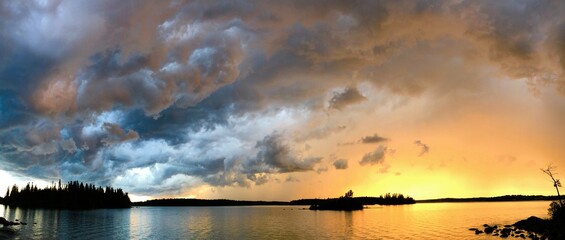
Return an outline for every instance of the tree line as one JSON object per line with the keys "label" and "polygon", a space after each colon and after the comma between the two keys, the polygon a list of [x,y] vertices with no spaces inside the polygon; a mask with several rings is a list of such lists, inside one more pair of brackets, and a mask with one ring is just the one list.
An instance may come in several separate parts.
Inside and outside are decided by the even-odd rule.
{"label": "tree line", "polygon": [[320,201],[311,205],[309,209],[312,210],[341,210],[345,211],[362,210],[363,208],[363,203],[359,199],[353,198],[353,192],[354,191],[350,190],[338,198],[328,199]]}
{"label": "tree line", "polygon": [[288,202],[280,201],[246,201],[240,200],[218,199],[193,199],[178,198],[174,199],[161,199],[149,200],[142,202],[136,202],[132,204],[135,206],[244,206],[267,205],[288,205]]}
{"label": "tree line", "polygon": [[436,199],[418,200],[417,203],[432,203],[453,202],[496,202],[519,201],[553,201],[563,199],[565,199],[565,197],[561,196],[554,196],[532,195],[503,195],[505,196],[487,197],[483,197],[461,198],[442,198]]}
{"label": "tree line", "polygon": [[[416,202],[412,197],[406,196],[402,194],[396,193],[388,193],[384,195],[377,197],[352,197],[352,193],[351,191],[339,198],[351,198],[355,201],[363,205],[394,205],[413,204]],[[289,203],[292,205],[318,205],[323,202],[334,200],[338,198],[328,198],[326,199],[304,199],[294,200]]]}
{"label": "tree line", "polygon": [[62,184],[60,179],[57,184],[54,183],[50,186],[43,188],[39,188],[32,183],[28,183],[25,187],[20,189],[16,184],[8,188],[3,199],[0,199],[1,203],[12,207],[35,208],[72,209],[120,208],[127,208],[131,207],[131,202],[129,198],[128,193],[124,193],[122,189],[117,189],[107,186],[104,189],[103,187],[77,181],[71,181],[66,184]]}

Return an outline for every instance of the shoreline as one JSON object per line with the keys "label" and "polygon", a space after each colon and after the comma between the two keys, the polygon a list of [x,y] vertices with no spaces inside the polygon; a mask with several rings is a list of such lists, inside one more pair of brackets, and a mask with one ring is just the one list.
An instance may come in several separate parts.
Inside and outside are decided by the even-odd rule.
{"label": "shoreline", "polygon": [[[305,206],[312,205],[312,202],[324,201],[328,199],[302,199],[287,201],[263,201],[243,200],[221,199],[197,199],[173,198],[171,199],[157,199],[138,202],[132,202],[131,207],[146,206]],[[433,199],[415,200],[415,204],[422,203],[470,203],[493,202],[521,202],[544,201],[554,201],[560,199],[556,196],[530,195],[504,195],[506,196],[488,197],[456,198],[445,198]],[[405,205],[403,204],[380,204],[376,202],[372,202],[362,205]],[[360,198],[378,199],[378,197],[356,197]],[[0,201],[0,205],[9,206],[9,204],[5,204]],[[565,199],[562,195],[561,199]]]}
{"label": "shoreline", "polygon": [[[242,200],[220,199],[194,199],[175,198],[171,199],[157,199],[140,202],[133,202],[131,206],[270,206],[293,206],[312,205],[312,202],[317,201],[323,201],[328,199],[302,199],[287,201],[262,201]],[[542,201],[553,201],[559,199],[557,196],[529,195],[504,195],[506,196],[488,197],[458,198],[443,198],[437,199],[415,200],[415,203],[461,203],[496,202],[519,202]],[[366,205],[391,205],[389,204],[370,203],[372,204],[363,204]],[[356,197],[359,198],[379,198],[377,197]],[[164,204],[167,202],[171,202],[173,204]],[[560,198],[565,200],[565,197]]]}
{"label": "shoreline", "polygon": [[481,197],[459,198],[444,198],[432,199],[416,200],[416,203],[447,203],[468,202],[511,202],[534,201],[548,201],[565,200],[565,195],[560,198],[558,196],[530,195],[503,195],[505,196],[487,197]]}

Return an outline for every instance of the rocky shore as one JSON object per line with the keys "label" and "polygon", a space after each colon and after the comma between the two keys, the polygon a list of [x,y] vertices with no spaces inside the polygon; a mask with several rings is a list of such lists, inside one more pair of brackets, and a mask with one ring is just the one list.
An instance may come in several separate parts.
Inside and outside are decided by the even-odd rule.
{"label": "rocky shore", "polygon": [[12,228],[11,227],[11,226],[20,225],[26,225],[28,224],[24,222],[20,222],[17,218],[15,221],[9,221],[6,219],[2,217],[0,217],[0,225],[4,225],[0,228],[0,238],[7,237],[17,233],[16,229]]}
{"label": "rocky shore", "polygon": [[517,238],[539,240],[565,239],[565,234],[562,226],[558,226],[556,222],[549,220],[539,218],[539,217],[532,216],[527,219],[518,221],[512,225],[506,225],[502,226],[485,224],[479,228],[469,228],[469,230],[474,232],[477,235],[486,234],[503,238]]}
{"label": "rocky shore", "polygon": [[24,222],[20,222],[17,218],[14,223],[14,221],[9,221],[2,217],[0,217],[0,224],[4,226],[22,225],[26,225],[28,224]]}

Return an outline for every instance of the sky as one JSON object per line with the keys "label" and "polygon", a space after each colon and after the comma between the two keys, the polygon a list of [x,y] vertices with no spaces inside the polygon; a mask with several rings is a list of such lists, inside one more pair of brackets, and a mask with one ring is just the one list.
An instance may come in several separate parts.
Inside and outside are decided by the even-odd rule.
{"label": "sky", "polygon": [[388,192],[405,194],[418,199],[529,194],[555,195],[552,182],[539,170],[553,164],[558,178],[565,175],[565,2],[552,0],[450,1],[268,1],[188,1],[33,0],[0,1],[0,189],[32,181],[41,186],[60,179],[65,182],[75,180],[125,189],[134,201],[167,197],[225,198],[248,200],[283,200],[340,196],[351,188],[356,196],[378,196]]}

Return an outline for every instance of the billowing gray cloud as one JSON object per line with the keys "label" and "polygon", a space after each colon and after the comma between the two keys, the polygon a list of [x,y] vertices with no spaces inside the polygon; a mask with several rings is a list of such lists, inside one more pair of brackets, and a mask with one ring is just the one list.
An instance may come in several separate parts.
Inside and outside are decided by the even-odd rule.
{"label": "billowing gray cloud", "polygon": [[368,165],[382,164],[385,159],[385,158],[387,151],[387,147],[383,145],[379,145],[373,152],[368,153],[364,155],[359,163],[363,166]]}
{"label": "billowing gray cloud", "polygon": [[252,174],[258,172],[263,173],[278,172],[280,173],[291,172],[313,171],[315,165],[321,162],[322,158],[320,157],[316,157],[300,158],[294,154],[290,147],[283,142],[281,135],[274,133],[257,142],[256,148],[259,150],[256,157],[247,162],[245,170]]}
{"label": "billowing gray cloud", "polygon": [[[101,177],[101,174],[120,175],[115,183],[126,186],[134,193],[141,194],[161,194],[170,191],[176,192],[173,185],[183,181],[182,186],[193,187],[204,183],[213,186],[233,186],[248,187],[254,185],[261,185],[277,179],[273,174],[313,171],[323,158],[318,157],[310,157],[302,158],[286,144],[282,135],[275,133],[266,136],[257,142],[253,148],[248,149],[242,146],[240,140],[230,138],[222,140],[209,141],[205,135],[194,137],[192,141],[174,146],[162,140],[149,140],[138,142],[127,142],[107,149],[100,158],[113,159],[107,169],[85,177]],[[247,153],[257,151],[256,156],[248,157]]]}
{"label": "billowing gray cloud", "polygon": [[421,149],[420,154],[419,152],[418,156],[422,156],[427,153],[429,152],[430,148],[427,144],[424,143],[419,140],[417,140],[413,143],[416,145],[420,147]]}
{"label": "billowing gray cloud", "polygon": [[366,136],[361,138],[361,143],[377,143],[382,142],[390,140],[389,139],[382,137],[377,134],[375,134],[371,136]]}
{"label": "billowing gray cloud", "polygon": [[347,169],[348,167],[348,160],[346,159],[338,159],[333,162],[334,167],[339,170]]}

